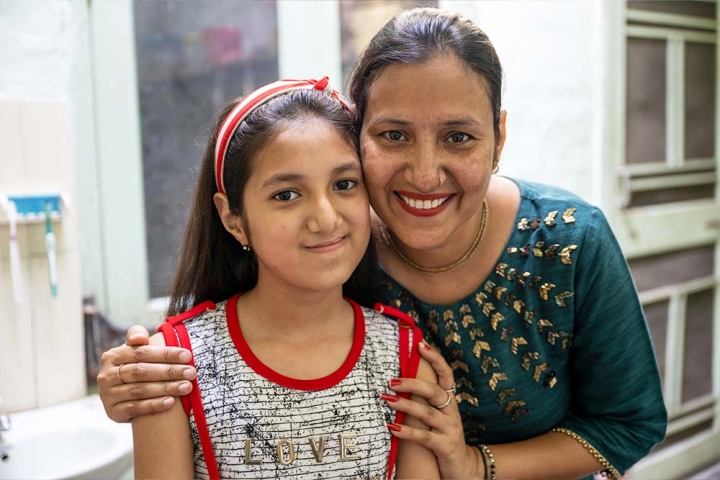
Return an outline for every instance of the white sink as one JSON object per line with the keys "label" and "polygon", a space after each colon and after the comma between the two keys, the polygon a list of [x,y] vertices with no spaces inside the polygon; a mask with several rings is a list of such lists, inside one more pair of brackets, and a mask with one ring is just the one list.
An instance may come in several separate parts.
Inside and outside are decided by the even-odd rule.
{"label": "white sink", "polygon": [[41,479],[77,479],[98,480],[119,478],[132,464],[132,438],[130,425],[119,425],[106,418],[98,397],[94,396],[66,404],[9,415],[13,424],[11,430],[2,434],[3,442],[0,449],[6,451],[6,458],[0,461],[0,480]]}

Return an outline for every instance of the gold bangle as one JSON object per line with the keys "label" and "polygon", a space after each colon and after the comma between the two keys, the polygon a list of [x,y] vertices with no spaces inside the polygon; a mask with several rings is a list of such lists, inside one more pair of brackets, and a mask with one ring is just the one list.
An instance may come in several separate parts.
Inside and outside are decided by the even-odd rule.
{"label": "gold bangle", "polygon": [[485,465],[485,480],[497,480],[496,473],[496,467],[493,454],[487,445],[482,444],[478,447],[483,456],[483,461]]}

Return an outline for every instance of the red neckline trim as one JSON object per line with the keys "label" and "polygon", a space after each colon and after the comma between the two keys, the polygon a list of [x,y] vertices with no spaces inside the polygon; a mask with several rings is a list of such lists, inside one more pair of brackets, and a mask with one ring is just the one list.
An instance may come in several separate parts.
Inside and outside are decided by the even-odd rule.
{"label": "red neckline trim", "polygon": [[365,337],[365,327],[364,316],[360,306],[349,298],[345,299],[353,306],[355,323],[353,344],[345,361],[336,371],[322,378],[306,380],[302,379],[297,379],[280,374],[264,364],[253,352],[247,343],[241,331],[237,309],[237,300],[241,294],[237,294],[227,301],[226,308],[226,317],[230,336],[239,354],[254,371],[268,380],[282,386],[296,390],[315,391],[328,389],[336,385],[346,378],[355,366],[361,354]]}

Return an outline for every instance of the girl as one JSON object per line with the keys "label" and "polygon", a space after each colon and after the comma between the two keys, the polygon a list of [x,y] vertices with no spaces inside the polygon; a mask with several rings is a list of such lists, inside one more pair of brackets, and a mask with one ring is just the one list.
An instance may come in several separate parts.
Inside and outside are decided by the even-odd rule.
{"label": "girl", "polygon": [[[421,336],[409,318],[397,312],[399,324],[352,300],[369,305],[375,259],[370,240],[369,208],[353,129],[354,115],[346,102],[324,80],[280,81],[260,89],[240,103],[233,102],[222,111],[204,157],[172,293],[168,320],[150,342],[156,345],[180,345],[192,350],[198,375],[192,393],[166,412],[133,420],[136,478],[378,478],[407,477],[439,478],[438,466],[431,451],[417,444],[400,442],[390,434],[401,430],[402,417],[386,405],[399,399],[386,391],[387,376],[413,376],[434,382],[433,370],[420,359],[416,348]],[[420,422],[407,416],[405,424],[424,429]]]}

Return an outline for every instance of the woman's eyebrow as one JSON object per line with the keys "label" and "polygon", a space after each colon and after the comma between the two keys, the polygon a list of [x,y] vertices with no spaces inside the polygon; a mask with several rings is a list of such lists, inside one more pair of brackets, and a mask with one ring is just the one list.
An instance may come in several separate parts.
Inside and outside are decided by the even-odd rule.
{"label": "woman's eyebrow", "polygon": [[[440,125],[445,126],[469,126],[482,127],[483,123],[475,119],[463,117],[439,122]],[[410,126],[412,122],[389,117],[381,117],[372,121],[373,124],[385,124],[401,126]]]}

